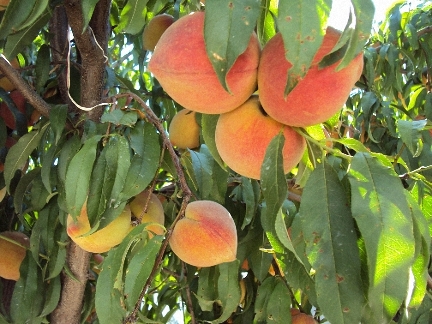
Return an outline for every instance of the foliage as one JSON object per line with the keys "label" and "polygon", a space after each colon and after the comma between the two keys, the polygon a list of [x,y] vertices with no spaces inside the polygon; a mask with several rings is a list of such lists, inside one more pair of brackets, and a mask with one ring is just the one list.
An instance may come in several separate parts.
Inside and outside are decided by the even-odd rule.
{"label": "foliage", "polygon": [[[168,235],[190,200],[208,199],[221,203],[231,212],[238,230],[239,247],[236,261],[200,270],[181,261],[172,253],[164,236],[151,236],[138,224],[120,245],[107,252],[101,266],[91,257],[82,297],[78,296],[76,323],[164,323],[181,318],[187,323],[291,323],[290,307],[297,308],[325,323],[429,323],[431,316],[430,240],[432,228],[432,5],[425,3],[414,8],[408,1],[395,4],[376,30],[372,30],[373,4],[369,1],[353,0],[349,21],[335,52],[324,59],[324,65],[343,55],[341,67],[363,50],[365,63],[363,73],[341,112],[322,125],[298,130],[306,139],[309,147],[298,167],[284,177],[281,162],[282,135],[275,138],[268,147],[260,181],[244,178],[230,171],[219,158],[214,142],[216,116],[200,114],[197,119],[201,128],[201,148],[194,150],[174,151],[165,134],[172,118],[181,107],[170,99],[146,68],[152,53],[142,50],[141,30],[157,14],[168,13],[177,18],[197,10],[206,10],[205,34],[207,49],[225,59],[213,62],[221,83],[255,28],[262,46],[280,29],[289,50],[287,55],[298,78],[287,80],[287,93],[305,72],[322,40],[321,34],[312,42],[297,42],[326,24],[332,1],[206,0],[205,5],[197,0],[112,0],[31,0],[24,2],[12,0],[6,10],[1,12],[0,37],[3,54],[10,59],[17,56],[21,63],[19,88],[28,101],[26,108],[27,122],[36,109],[42,116],[26,128],[19,116],[13,130],[0,119],[0,162],[5,165],[0,177],[0,231],[15,230],[26,233],[32,240],[17,283],[0,281],[0,323],[56,322],[55,312],[67,312],[61,302],[68,288],[64,281],[81,276],[72,268],[74,255],[65,228],[67,213],[76,217],[86,202],[93,231],[106,226],[136,194],[149,187],[163,200]],[[87,74],[98,59],[102,86]],[[5,144],[8,136],[18,140],[7,152]],[[68,18],[75,39],[66,41]],[[98,20],[104,11],[109,12],[106,26]],[[71,98],[84,107],[99,105],[89,111],[79,109]],[[75,262],[88,262],[88,254]],[[1,61],[0,70],[10,76]],[[103,33],[109,36],[104,44]]]}

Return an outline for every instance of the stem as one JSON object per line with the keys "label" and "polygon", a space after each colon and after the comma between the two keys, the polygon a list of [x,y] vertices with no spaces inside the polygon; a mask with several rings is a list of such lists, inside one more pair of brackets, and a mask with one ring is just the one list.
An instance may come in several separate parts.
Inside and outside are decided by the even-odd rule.
{"label": "stem", "polygon": [[[347,160],[347,161],[351,163],[352,157],[348,155],[341,152],[340,150],[327,147],[322,141],[314,139],[314,138],[309,135],[300,128],[296,127],[293,127],[294,130],[308,141],[316,145],[322,149],[323,150]],[[325,141],[337,141],[336,139],[328,138],[326,138]]]}

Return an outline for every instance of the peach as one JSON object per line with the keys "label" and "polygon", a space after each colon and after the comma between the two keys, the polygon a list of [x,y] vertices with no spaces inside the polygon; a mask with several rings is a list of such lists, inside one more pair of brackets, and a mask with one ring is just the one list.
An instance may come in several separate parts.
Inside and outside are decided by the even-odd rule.
{"label": "peach", "polygon": [[174,23],[174,17],[168,14],[161,14],[153,17],[145,27],[142,36],[143,46],[143,50],[154,51],[156,45],[162,35],[168,27]]}
{"label": "peach", "polygon": [[8,5],[10,1],[11,0],[0,0],[0,11],[2,11],[6,10],[6,8]]}
{"label": "peach", "polygon": [[311,316],[303,313],[299,313],[299,314],[292,316],[292,324],[317,324],[318,322]]}
{"label": "peach", "polygon": [[284,93],[286,85],[288,69],[293,66],[285,57],[284,43],[281,34],[277,33],[263,48],[258,73],[258,84],[260,100],[265,111],[273,118],[283,124],[300,127],[305,127],[324,122],[340,110],[343,106],[356,82],[360,78],[363,67],[363,53],[358,54],[343,70],[335,71],[340,61],[321,69],[317,66],[324,56],[329,53],[339,39],[340,32],[333,28],[329,27],[320,48],[314,57],[312,65],[305,76],[285,98]]}
{"label": "peach", "polygon": [[[3,103],[0,103],[0,116],[5,122],[6,126],[10,128],[11,129],[15,129],[16,125],[16,122],[14,116],[5,102],[1,102]],[[26,115],[26,100],[22,94],[18,90],[14,90],[10,92],[9,96],[10,98],[14,103],[16,107],[22,114]]]}
{"label": "peach", "polygon": [[204,38],[204,12],[197,12],[182,17],[170,26],[161,37],[150,60],[148,67],[169,96],[185,108],[198,112],[210,114],[218,114],[232,110],[244,103],[256,89],[257,79],[257,71],[260,53],[260,46],[256,34],[252,35],[247,48],[237,59],[226,75],[226,80],[230,93],[224,89],[219,80],[207,55]]}
{"label": "peach", "polygon": [[20,277],[20,266],[26,255],[26,249],[28,249],[30,245],[29,238],[24,234],[20,232],[12,231],[7,231],[0,233],[0,235],[16,242],[17,243],[13,243],[1,237],[0,238],[0,277],[11,280],[17,281]]}
{"label": "peach", "polygon": [[298,164],[306,147],[306,143],[303,137],[290,127],[282,124],[276,121],[269,116],[265,115],[260,108],[260,102],[257,96],[255,95],[241,106],[230,112],[221,114],[216,125],[215,140],[217,149],[223,161],[234,171],[246,177],[260,179],[261,168],[267,148],[271,140],[282,130],[286,141],[283,148],[283,158],[284,172],[287,173]]}
{"label": "peach", "polygon": [[[163,229],[165,219],[164,210],[162,204],[157,196],[148,190],[144,190],[144,191],[134,197],[134,198],[129,204],[132,215],[138,219],[139,219],[141,223],[154,223],[147,226],[146,229],[150,232],[148,236],[152,237],[154,232],[158,235],[164,235],[164,227]],[[147,209],[145,209],[147,205]],[[158,224],[162,226],[156,225]]]}
{"label": "peach", "polygon": [[109,251],[113,247],[121,243],[122,241],[131,230],[133,228],[131,224],[131,210],[127,205],[120,215],[105,227],[92,233],[93,234],[86,235],[91,229],[88,218],[86,205],[85,203],[81,210],[82,211],[75,222],[71,215],[68,215],[67,220],[67,233],[72,240],[85,251],[96,253],[101,253]]}
{"label": "peach", "polygon": [[[4,76],[0,78],[0,87],[9,92],[15,90],[16,88],[7,77]],[[19,69],[20,67],[19,61],[15,58],[9,63],[16,69]],[[0,1],[0,9],[5,2],[1,3]],[[8,0],[6,5],[10,2]],[[0,10],[1,12],[1,8]]]}
{"label": "peach", "polygon": [[173,145],[181,149],[190,149],[197,148],[200,144],[200,128],[196,120],[196,113],[187,109],[184,109],[180,111],[173,117],[169,126],[169,137],[172,144]]}
{"label": "peach", "polygon": [[206,200],[190,202],[185,209],[185,217],[179,220],[174,228],[169,242],[172,250],[181,260],[191,265],[198,267],[209,267],[226,262],[230,262],[236,260],[237,246],[237,233],[235,223],[227,209],[218,203]]}

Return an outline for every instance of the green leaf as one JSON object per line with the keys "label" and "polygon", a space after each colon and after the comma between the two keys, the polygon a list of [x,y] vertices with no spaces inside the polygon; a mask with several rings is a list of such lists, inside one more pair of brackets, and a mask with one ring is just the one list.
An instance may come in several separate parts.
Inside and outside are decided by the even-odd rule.
{"label": "green leaf", "polygon": [[216,126],[219,116],[220,115],[214,114],[201,114],[201,126],[203,139],[205,144],[213,157],[216,161],[222,168],[226,169],[226,167],[220,156],[216,146],[215,139],[215,132]]}
{"label": "green leaf", "polygon": [[129,33],[133,35],[137,34],[142,31],[146,21],[146,7],[148,0],[129,0],[124,7],[121,13],[120,22],[116,29],[117,32]]}
{"label": "green leaf", "polygon": [[67,116],[67,112],[68,106],[64,104],[65,105],[55,105],[51,106],[50,112],[50,116],[49,117],[51,122],[50,124],[55,136],[55,144],[59,144],[58,143],[65,129],[66,122]]}
{"label": "green leaf", "polygon": [[[131,136],[131,146],[134,150],[137,153],[132,157],[130,167],[126,175],[125,184],[119,196],[120,201],[126,200],[138,194],[146,188],[155,176],[159,166],[161,151],[159,136],[154,127],[148,123],[144,123],[144,127],[137,133]],[[138,146],[135,142],[139,141],[141,139],[142,144]]]}
{"label": "green leaf", "polygon": [[284,134],[281,132],[272,139],[267,149],[261,169],[261,187],[267,206],[266,213],[266,217],[274,218],[286,198],[288,189],[283,167],[283,158],[282,151],[285,141]]}
{"label": "green leaf", "polygon": [[422,136],[421,133],[422,129],[426,126],[427,120],[408,121],[406,120],[398,120],[397,124],[401,139],[405,143],[407,147],[410,151],[413,157],[417,157],[422,153],[423,144],[421,140]]}
{"label": "green leaf", "polygon": [[201,193],[201,198],[204,199],[208,198],[209,194],[210,194],[213,187],[212,168],[212,164],[213,160],[212,157],[202,153],[190,150],[189,152],[191,159],[194,172],[197,183],[198,189]]}
{"label": "green leaf", "polygon": [[28,188],[34,179],[40,176],[41,168],[35,168],[27,173],[22,177],[20,179],[17,186],[16,186],[14,194],[14,207],[15,211],[18,215],[20,218],[22,215],[24,198],[28,191]]}
{"label": "green leaf", "polygon": [[64,184],[66,180],[66,175],[69,164],[72,159],[79,150],[81,145],[80,137],[76,136],[72,136],[71,138],[66,141],[63,145],[59,155],[58,162],[58,176],[60,183]]}
{"label": "green leaf", "polygon": [[[131,310],[137,301],[141,293],[144,284],[148,278],[154,266],[156,257],[162,244],[163,236],[159,235],[155,235],[147,242],[140,247],[136,254],[134,254],[128,265],[128,269],[126,275],[124,289],[125,295],[128,295],[127,302]],[[141,230],[145,231],[144,226]]]}
{"label": "green leaf", "polygon": [[428,274],[428,269],[430,257],[430,248],[431,238],[429,234],[428,223],[419,206],[409,194],[408,192],[405,192],[411,208],[411,216],[413,220],[415,243],[415,249],[414,262],[412,268],[412,273],[414,277],[414,285],[411,298],[408,302],[410,308],[419,308],[426,294],[425,286],[427,286]]}
{"label": "green leaf", "polygon": [[285,139],[282,132],[281,132],[273,138],[267,148],[263,163],[261,169],[261,188],[265,201],[265,205],[262,210],[261,221],[263,228],[266,232],[266,234],[274,249],[281,251],[283,248],[277,237],[274,224],[277,216],[283,203],[286,198],[288,189],[283,167],[283,161],[282,150],[284,145]]}
{"label": "green leaf", "polygon": [[43,308],[40,315],[39,316],[40,320],[43,321],[45,316],[49,315],[58,305],[60,298],[61,290],[62,286],[61,283],[61,278],[60,276],[56,276],[51,279],[50,280],[46,285],[47,286],[44,291],[44,303]]}
{"label": "green leaf", "polygon": [[80,213],[83,205],[87,198],[90,181],[90,177],[96,156],[96,150],[101,138],[101,135],[96,135],[88,139],[87,139],[85,143],[75,156],[71,160],[68,166],[65,181],[66,197],[66,201],[68,212],[73,217],[77,217]]}
{"label": "green leaf", "polygon": [[45,84],[49,78],[50,68],[51,59],[50,58],[50,49],[48,45],[44,44],[39,48],[37,55],[36,65],[35,69],[36,77],[35,87],[37,92],[40,93],[43,91]]}
{"label": "green leaf", "polygon": [[364,314],[368,316],[367,322],[389,322],[398,310],[406,296],[408,287],[410,267],[413,263],[415,241],[413,235],[413,224],[410,209],[405,196],[404,189],[399,178],[392,169],[367,153],[357,153],[353,158],[349,174],[349,180],[351,185],[352,213],[363,238],[367,257],[367,266],[369,281],[368,298],[368,306]]}
{"label": "green leaf", "polygon": [[279,277],[275,277],[274,287],[268,300],[266,311],[268,320],[268,323],[285,323],[290,321],[291,317],[291,311],[290,313],[291,305],[291,295],[289,290],[285,282]]}
{"label": "green leaf", "polygon": [[138,116],[136,112],[132,111],[124,111],[119,109],[115,109],[115,110],[103,114],[101,118],[101,122],[104,123],[112,123],[115,125],[120,125],[133,126],[136,122],[138,118]]}
{"label": "green leaf", "polygon": [[353,60],[355,56],[362,52],[364,46],[368,40],[371,32],[375,12],[375,8],[374,4],[372,0],[352,0],[354,10],[355,20],[355,27],[353,32],[351,33],[349,29],[346,31],[352,35],[350,36],[347,49],[344,56],[342,60],[338,65],[337,70],[340,70],[345,67]]}
{"label": "green leaf", "polygon": [[274,321],[276,323],[291,323],[291,315],[290,311],[291,305],[291,298],[287,287],[281,278],[271,276],[266,278],[258,288],[257,292],[257,296],[255,304],[255,314],[256,312],[255,321],[258,323],[270,323]]}
{"label": "green leaf", "polygon": [[246,211],[241,228],[243,231],[246,226],[250,224],[252,220],[255,216],[258,206],[258,201],[260,197],[260,192],[253,188],[259,185],[257,181],[246,177],[241,177],[241,197],[242,201],[246,204]]}
{"label": "green leaf", "polygon": [[38,265],[28,250],[27,254],[20,267],[20,278],[15,285],[12,297],[11,306],[11,316],[13,320],[13,323],[26,323],[30,319],[38,317],[42,310],[44,298],[40,293],[45,288],[42,281],[41,274],[38,268]]}
{"label": "green leaf", "polygon": [[101,323],[121,323],[126,315],[126,311],[124,307],[125,303],[123,295],[119,289],[115,289],[114,287],[116,283],[117,275],[120,270],[123,266],[123,250],[118,247],[111,250],[110,251],[104,261],[103,266],[96,283],[95,305],[98,318]]}
{"label": "green leaf", "polygon": [[225,0],[208,0],[206,4],[204,31],[204,35],[207,55],[210,60],[222,86],[229,92],[229,84],[226,83],[226,76],[239,55],[245,51],[248,45],[260,11],[260,2],[256,0],[239,0],[235,1]]}
{"label": "green leaf", "polygon": [[31,12],[27,18],[26,18],[25,22],[20,25],[21,30],[26,28],[32,25],[35,21],[49,10],[48,5],[49,7],[49,0],[36,0],[34,4]]}
{"label": "green leaf", "polygon": [[35,39],[41,30],[48,22],[51,17],[51,13],[48,11],[46,11],[27,27],[26,28],[8,36],[4,50],[4,55],[7,57],[14,57]]}
{"label": "green leaf", "polygon": [[21,137],[16,144],[11,147],[6,158],[4,169],[4,177],[6,185],[8,192],[10,189],[10,183],[13,178],[15,174],[15,171],[21,168],[26,164],[28,159],[30,155],[33,151],[39,144],[41,139],[45,132],[49,124],[50,123],[46,123],[42,128],[33,131]]}
{"label": "green leaf", "polygon": [[324,35],[324,27],[328,18],[332,4],[332,0],[325,0],[314,2],[303,0],[296,0],[292,1],[280,1],[279,3],[277,23],[285,45],[286,52],[286,58],[292,65],[287,74],[287,84],[285,90],[285,97],[306,74],[318,49],[322,42]]}
{"label": "green leaf", "polygon": [[83,16],[83,32],[86,30],[93,14],[95,7],[99,1],[100,0],[83,0],[81,3],[82,10]]}
{"label": "green leaf", "polygon": [[332,323],[356,323],[361,321],[361,311],[365,303],[362,287],[361,268],[356,231],[344,187],[340,181],[335,171],[327,162],[318,165],[311,174],[303,191],[299,213],[301,218],[307,256],[311,265],[315,271],[315,284],[317,295],[317,301],[325,317]]}
{"label": "green leaf", "polygon": [[217,266],[219,270],[219,275],[217,284],[218,294],[218,299],[223,309],[221,316],[216,320],[212,321],[212,323],[223,323],[230,317],[233,312],[235,312],[239,303],[240,299],[239,274],[238,275],[239,264],[239,260],[234,260],[236,261],[222,263]]}
{"label": "green leaf", "polygon": [[0,26],[0,39],[5,39],[10,34],[21,29],[21,25],[29,16],[32,10],[32,9],[36,2],[36,0],[29,0],[25,6],[21,5],[20,1],[12,1],[7,5],[6,10],[2,18]]}
{"label": "green leaf", "polygon": [[198,287],[197,292],[195,295],[198,301],[199,305],[203,311],[207,311],[209,312],[213,310],[214,303],[216,302],[217,294],[217,278],[219,274],[217,267],[205,267],[200,270],[198,280]]}

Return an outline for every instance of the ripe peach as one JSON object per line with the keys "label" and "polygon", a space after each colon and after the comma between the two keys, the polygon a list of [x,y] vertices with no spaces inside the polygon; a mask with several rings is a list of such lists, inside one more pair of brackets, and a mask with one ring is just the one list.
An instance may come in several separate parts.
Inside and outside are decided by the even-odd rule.
{"label": "ripe peach", "polygon": [[237,233],[234,221],[226,208],[218,203],[206,200],[190,202],[186,208],[184,218],[180,219],[174,228],[169,242],[172,250],[181,260],[191,265],[198,267],[210,267],[221,263],[234,261],[236,259],[237,247]]}
{"label": "ripe peach", "polygon": [[84,204],[78,217],[76,223],[73,219],[71,215],[68,215],[67,220],[67,232],[70,238],[79,246],[84,250],[89,252],[98,253],[107,252],[113,247],[121,243],[121,242],[132,229],[131,220],[131,212],[129,206],[126,206],[120,215],[105,227],[89,235],[86,235],[91,229],[88,217],[86,204]]}
{"label": "ripe peach", "polygon": [[[15,129],[16,125],[16,122],[14,116],[5,102],[1,102],[3,103],[0,103],[0,116],[5,122],[6,126],[10,128],[11,129]],[[13,101],[16,107],[22,114],[26,115],[26,100],[22,94],[18,90],[14,90],[9,93],[9,98]]]}
{"label": "ripe peach", "polygon": [[19,271],[21,264],[25,257],[26,253],[26,249],[28,249],[30,245],[29,238],[24,234],[20,232],[12,231],[1,232],[0,235],[10,239],[18,243],[16,244],[12,243],[3,238],[0,238],[0,276],[6,279],[13,280],[17,281],[20,277],[20,271]]}
{"label": "ripe peach", "polygon": [[[9,92],[10,91],[15,90],[16,88],[7,77],[4,76],[0,78],[0,87]],[[13,67],[16,69],[20,68],[20,66],[19,62],[15,57],[10,63],[12,66]],[[10,2],[8,0],[6,4],[0,2],[0,8],[3,6],[1,5],[6,5]],[[3,11],[5,9],[4,7]]]}
{"label": "ripe peach", "polygon": [[253,95],[246,103],[231,112],[221,114],[216,125],[215,140],[218,151],[222,159],[231,169],[240,174],[249,178],[260,179],[261,168],[267,148],[271,140],[282,130],[285,137],[285,144],[283,148],[284,171],[287,173],[298,164],[306,147],[306,143],[303,137],[290,127],[282,124],[274,120],[269,116],[265,115],[260,108],[260,102],[257,96]]}
{"label": "ripe peach", "polygon": [[303,313],[299,313],[299,314],[292,316],[292,324],[317,324],[318,322],[311,316]]}
{"label": "ripe peach", "polygon": [[361,75],[363,67],[363,53],[359,54],[350,62],[348,66],[339,71],[335,71],[340,61],[319,70],[318,64],[326,54],[330,52],[339,39],[340,32],[333,28],[329,27],[320,48],[315,56],[311,67],[305,76],[285,98],[284,94],[287,78],[287,72],[293,65],[285,59],[285,53],[284,44],[281,33],[277,33],[263,48],[258,73],[258,84],[260,100],[265,111],[273,118],[281,123],[293,126],[304,127],[324,122],[340,110],[347,99],[355,83]]}
{"label": "ripe peach", "polygon": [[[155,223],[159,224],[163,226],[165,219],[164,210],[159,198],[148,190],[144,190],[144,191],[137,195],[135,197],[129,204],[132,215],[139,219],[141,223]],[[146,227],[147,230],[150,231],[149,236],[152,237],[154,232],[158,235],[163,235],[164,231],[163,227],[153,224]],[[145,210],[146,204],[147,206],[147,210]]]}
{"label": "ripe peach", "polygon": [[144,50],[154,51],[156,45],[162,35],[168,27],[174,23],[174,17],[168,14],[161,14],[153,17],[145,27],[143,33],[142,37],[143,45]]}
{"label": "ripe peach", "polygon": [[168,130],[171,143],[181,149],[186,149],[188,148],[192,149],[198,147],[200,144],[200,128],[195,118],[196,114],[195,112],[185,109],[183,109],[176,114],[172,119]]}
{"label": "ripe peach", "polygon": [[225,90],[220,83],[206,52],[204,37],[204,12],[195,12],[195,13],[182,17],[170,26],[161,37],[150,61],[148,67],[165,90],[174,100],[187,109],[202,113],[217,114],[229,111],[237,107],[247,100],[255,90],[257,81],[257,70],[259,61],[260,47],[256,34],[252,35],[247,48],[237,59],[227,74],[226,79],[230,93]]}

